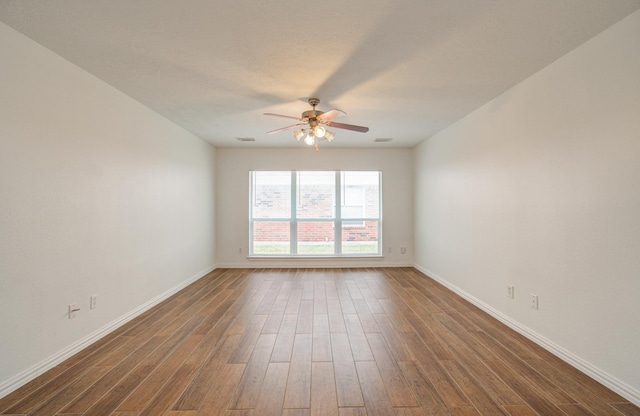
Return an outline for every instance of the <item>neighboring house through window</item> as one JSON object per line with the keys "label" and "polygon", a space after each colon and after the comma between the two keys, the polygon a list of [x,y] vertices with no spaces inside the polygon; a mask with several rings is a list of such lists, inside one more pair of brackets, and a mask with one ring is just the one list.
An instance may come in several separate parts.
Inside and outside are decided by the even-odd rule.
{"label": "neighboring house through window", "polygon": [[250,241],[250,256],[337,256],[380,255],[381,205],[381,173],[377,171],[252,171],[251,176]]}

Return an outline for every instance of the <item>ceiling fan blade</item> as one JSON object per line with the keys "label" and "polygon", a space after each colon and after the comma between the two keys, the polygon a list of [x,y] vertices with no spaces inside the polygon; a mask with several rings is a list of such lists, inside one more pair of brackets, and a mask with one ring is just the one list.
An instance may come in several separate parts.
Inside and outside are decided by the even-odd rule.
{"label": "ceiling fan blade", "polygon": [[267,134],[272,134],[287,130],[292,129],[296,127],[305,125],[305,123],[300,123],[298,124],[297,124],[285,127],[267,132]]}
{"label": "ceiling fan blade", "polygon": [[342,123],[332,122],[327,122],[326,124],[332,127],[337,128],[350,130],[364,133],[369,131],[369,128],[367,127],[360,126]]}
{"label": "ceiling fan blade", "polygon": [[263,115],[274,116],[283,118],[287,118],[297,120],[302,121],[302,119],[298,117],[283,115],[272,113],[263,113]]}
{"label": "ceiling fan blade", "polygon": [[332,109],[318,116],[317,117],[318,120],[327,121],[331,120],[338,117],[342,116],[346,114],[344,111],[337,109]]}

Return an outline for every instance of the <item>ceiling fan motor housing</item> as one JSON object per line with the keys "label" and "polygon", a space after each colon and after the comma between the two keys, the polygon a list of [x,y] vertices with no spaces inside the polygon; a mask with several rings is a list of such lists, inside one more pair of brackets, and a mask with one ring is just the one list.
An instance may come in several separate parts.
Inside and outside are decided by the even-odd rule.
{"label": "ceiling fan motor housing", "polygon": [[309,119],[309,121],[315,121],[315,118],[324,113],[324,112],[320,111],[316,111],[315,107],[319,104],[320,100],[317,98],[310,98],[309,97],[308,102],[313,108],[312,110],[309,110],[302,113],[302,118],[305,119]]}
{"label": "ceiling fan motor housing", "polygon": [[301,118],[303,119],[307,119],[311,120],[314,119],[320,115],[324,113],[325,112],[320,111],[316,111],[314,108],[314,110],[310,110],[303,112]]}

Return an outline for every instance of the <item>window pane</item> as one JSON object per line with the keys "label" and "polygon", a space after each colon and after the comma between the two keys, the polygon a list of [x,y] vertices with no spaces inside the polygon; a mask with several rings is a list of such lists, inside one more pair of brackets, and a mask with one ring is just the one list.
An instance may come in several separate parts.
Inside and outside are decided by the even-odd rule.
{"label": "window pane", "polygon": [[334,234],[334,221],[314,222],[309,222],[305,221],[297,223],[297,250],[299,255],[322,255],[335,253]]}
{"label": "window pane", "polygon": [[252,218],[290,218],[291,214],[291,172],[275,172],[264,171],[260,172],[253,172],[252,213]]}
{"label": "window pane", "polygon": [[372,172],[364,171],[362,172],[354,171],[348,172],[341,172],[341,180],[342,188],[341,192],[342,202],[342,218],[379,218],[379,181],[380,177],[379,172]]}
{"label": "window pane", "polygon": [[327,171],[322,172],[297,172],[297,218],[334,218],[335,182],[335,172]]}
{"label": "window pane", "polygon": [[257,221],[253,223],[252,232],[252,238],[253,246],[252,254],[290,254],[290,223],[282,221],[273,222],[271,221]]}
{"label": "window pane", "polygon": [[343,223],[342,236],[342,254],[379,254],[379,240],[378,236],[379,232],[379,221],[362,221],[363,225],[359,227],[345,227]]}

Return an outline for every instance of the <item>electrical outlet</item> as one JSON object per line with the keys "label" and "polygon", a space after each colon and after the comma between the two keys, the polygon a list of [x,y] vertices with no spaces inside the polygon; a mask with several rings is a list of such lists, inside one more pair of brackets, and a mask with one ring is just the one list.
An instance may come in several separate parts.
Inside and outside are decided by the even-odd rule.
{"label": "electrical outlet", "polygon": [[401,254],[406,254],[406,249],[405,247],[401,247],[400,252],[401,250]]}
{"label": "electrical outlet", "polygon": [[530,304],[531,308],[538,310],[539,308],[538,296],[534,294],[530,294]]}
{"label": "electrical outlet", "polygon": [[512,299],[513,299],[515,294],[514,290],[514,286],[512,285],[507,285],[507,296]]}
{"label": "electrical outlet", "polygon": [[90,297],[90,309],[95,309],[97,306],[97,295],[94,295]]}
{"label": "electrical outlet", "polygon": [[68,307],[68,319],[72,319],[75,318],[77,313],[80,309],[76,307],[76,304],[69,304]]}

